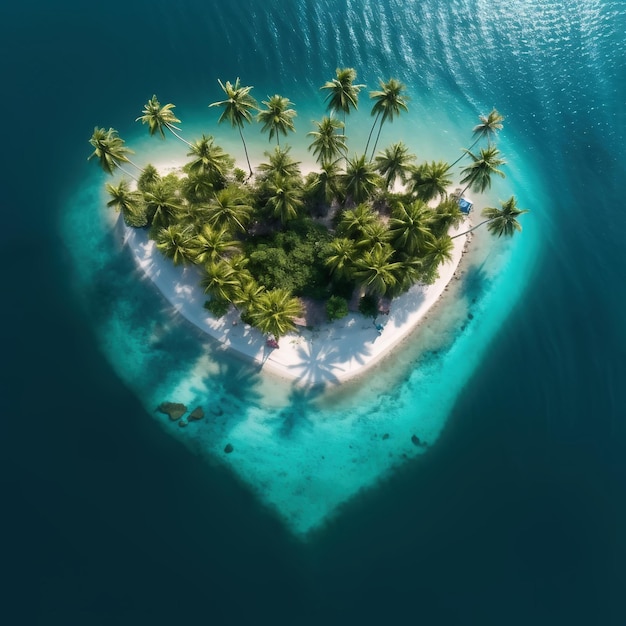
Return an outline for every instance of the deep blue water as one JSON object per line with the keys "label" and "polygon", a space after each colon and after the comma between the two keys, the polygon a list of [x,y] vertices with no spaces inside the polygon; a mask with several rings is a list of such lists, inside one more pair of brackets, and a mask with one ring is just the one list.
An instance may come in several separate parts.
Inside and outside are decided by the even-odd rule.
{"label": "deep blue water", "polygon": [[[622,2],[339,2],[241,0],[228,6],[211,2],[111,2],[95,8],[79,2],[28,3],[0,8],[0,59],[5,90],[0,111],[4,120],[2,261],[3,428],[2,432],[3,570],[9,583],[1,610],[11,624],[227,623],[256,624],[380,623],[475,624],[625,624],[626,548],[626,393],[626,266],[623,199],[626,116],[626,8]],[[349,503],[334,524],[311,544],[300,544],[228,473],[207,464],[164,433],[103,356],[94,327],[97,310],[87,315],[76,297],[76,261],[59,229],[67,202],[93,171],[85,161],[93,125],[116,126],[124,137],[134,133],[135,110],[155,91],[197,120],[217,97],[214,79],[240,76],[262,95],[271,91],[293,92],[309,102],[337,65],[353,65],[369,87],[381,76],[395,75],[411,86],[414,108],[430,120],[448,116],[453,129],[494,105],[507,115],[505,141],[532,170],[550,202],[531,208],[541,243],[530,283],[489,346],[483,361],[456,402],[437,446],[375,490]],[[93,293],[102,299],[111,285],[93,284]]]}

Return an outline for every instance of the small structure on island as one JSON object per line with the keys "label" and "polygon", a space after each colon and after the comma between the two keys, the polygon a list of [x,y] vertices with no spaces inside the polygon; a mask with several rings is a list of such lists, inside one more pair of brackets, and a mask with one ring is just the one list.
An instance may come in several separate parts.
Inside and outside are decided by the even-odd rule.
{"label": "small structure on island", "polygon": [[473,206],[473,203],[469,200],[468,199],[463,197],[459,197],[458,202],[461,212],[466,215],[469,214]]}

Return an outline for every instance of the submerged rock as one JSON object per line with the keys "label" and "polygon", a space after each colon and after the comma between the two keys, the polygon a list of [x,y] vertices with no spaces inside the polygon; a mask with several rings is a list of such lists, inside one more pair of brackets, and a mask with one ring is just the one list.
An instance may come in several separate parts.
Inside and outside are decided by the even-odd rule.
{"label": "submerged rock", "polygon": [[411,438],[412,443],[417,446],[420,447],[426,447],[427,443],[425,441],[421,441],[420,438],[415,435],[414,434]]}
{"label": "submerged rock", "polygon": [[181,418],[178,423],[179,427],[184,427],[188,425],[188,419],[185,417]]}
{"label": "submerged rock", "polygon": [[382,439],[384,440],[389,439],[390,435],[387,433],[386,433],[382,435]]}
{"label": "submerged rock", "polygon": [[187,412],[187,408],[184,404],[180,403],[167,402],[163,402],[158,406],[157,411],[168,415],[170,419],[174,421],[179,419]]}
{"label": "submerged rock", "polygon": [[205,415],[203,410],[202,407],[198,406],[190,413],[189,418],[188,416],[189,421],[195,421],[203,419]]}
{"label": "submerged rock", "polygon": [[215,406],[211,408],[211,413],[216,416],[220,416],[223,415],[224,411],[220,406]]}
{"label": "submerged rock", "polygon": [[232,453],[234,449],[233,445],[229,443],[225,446],[224,451],[227,455],[228,454]]}

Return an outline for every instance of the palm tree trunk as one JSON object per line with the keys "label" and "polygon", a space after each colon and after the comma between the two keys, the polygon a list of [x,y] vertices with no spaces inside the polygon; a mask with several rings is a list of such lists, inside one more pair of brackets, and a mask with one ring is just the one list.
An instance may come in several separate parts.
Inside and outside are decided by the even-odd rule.
{"label": "palm tree trunk", "polygon": [[377,146],[381,131],[382,129],[383,123],[381,120],[376,138],[376,140],[372,151],[372,155],[370,160],[374,160],[374,156]]}
{"label": "palm tree trunk", "polygon": [[181,136],[177,134],[173,127],[169,124],[165,123],[165,125],[175,137],[184,143],[189,147],[191,148],[193,146]]}
{"label": "palm tree trunk", "polygon": [[491,218],[481,222],[475,226],[474,226],[468,230],[453,236],[450,238],[452,239],[468,234],[472,232],[481,226],[489,222],[494,221],[492,220],[496,218]]}
{"label": "palm tree trunk", "polygon": [[250,162],[248,154],[247,148],[243,135],[242,129],[240,125],[238,126],[240,134],[240,135],[244,148],[244,150],[250,174],[249,176],[252,177],[253,173]]}
{"label": "palm tree trunk", "polygon": [[454,165],[455,165],[467,155],[467,152],[471,151],[471,150],[478,142],[483,137],[479,135],[476,139],[469,147],[469,148],[465,149],[462,155],[450,165],[450,168],[454,167]]}
{"label": "palm tree trunk", "polygon": [[133,162],[132,160],[128,159],[128,162],[140,172],[143,173],[143,168],[142,168]]}
{"label": "palm tree trunk", "polygon": [[372,134],[375,128],[380,116],[380,111],[379,111],[376,116],[375,120],[371,128],[369,133],[368,138],[365,149],[364,154],[367,155],[368,149]]}
{"label": "palm tree trunk", "polygon": [[131,178],[136,182],[138,182],[138,179],[132,174],[127,170],[122,167],[119,163],[117,163],[117,167],[125,174]]}

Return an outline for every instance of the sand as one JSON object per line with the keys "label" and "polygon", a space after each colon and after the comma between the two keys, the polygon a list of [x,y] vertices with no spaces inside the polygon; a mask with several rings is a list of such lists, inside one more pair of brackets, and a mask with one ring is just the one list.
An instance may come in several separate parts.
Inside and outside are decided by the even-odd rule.
{"label": "sand", "polygon": [[[280,346],[277,350],[267,346],[265,336],[258,330],[242,322],[234,308],[218,320],[203,307],[207,298],[199,284],[201,271],[196,266],[176,267],[158,251],[145,230],[130,229],[124,226],[123,233],[124,243],[129,247],[139,267],[180,314],[203,331],[217,340],[225,350],[231,350],[262,365],[262,370],[306,387],[337,384],[362,375],[383,358],[392,358],[394,349],[413,332],[442,295],[458,268],[467,242],[466,236],[453,239],[454,246],[452,260],[439,268],[439,277],[433,285],[416,285],[403,295],[392,300],[389,314],[381,314],[375,321],[358,313],[351,313],[345,318],[310,329],[302,327],[280,339]],[[467,230],[469,224],[465,223],[450,235]],[[378,330],[376,325],[381,325],[383,330]]]}

